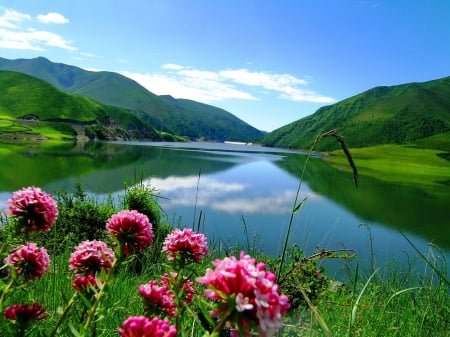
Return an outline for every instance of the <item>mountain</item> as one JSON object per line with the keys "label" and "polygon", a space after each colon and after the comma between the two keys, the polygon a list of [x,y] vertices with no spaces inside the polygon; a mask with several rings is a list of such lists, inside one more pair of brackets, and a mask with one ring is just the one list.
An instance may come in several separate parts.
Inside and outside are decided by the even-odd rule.
{"label": "mountain", "polygon": [[208,140],[222,141],[226,140],[243,141],[252,141],[263,136],[263,132],[249,125],[227,111],[208,105],[192,101],[175,99],[169,96],[159,96],[152,93],[134,81],[117,73],[102,71],[97,72],[84,70],[80,68],[60,63],[54,63],[42,57],[31,59],[21,59],[11,60],[0,58],[0,70],[10,70],[24,73],[42,79],[58,88],[72,93],[89,97],[103,104],[123,108],[131,111],[142,120],[152,125],[155,129],[195,139],[202,138]]}
{"label": "mountain", "polygon": [[3,139],[26,138],[44,138],[48,135],[58,136],[62,134],[64,138],[72,139],[77,136],[85,136],[91,139],[101,139],[105,140],[120,139],[159,139],[159,134],[153,129],[134,115],[124,109],[103,105],[89,98],[65,92],[40,79],[18,72],[0,70],[0,132]]}
{"label": "mountain", "polygon": [[[374,88],[329,106],[322,107],[313,114],[275,130],[263,138],[261,142],[267,146],[309,149],[318,134],[333,129],[338,129],[349,147],[363,147],[388,143],[406,144],[450,131],[450,77],[419,83],[411,83],[393,86],[383,86]],[[331,139],[324,139],[314,149],[319,150],[332,150],[338,148],[339,144]]]}

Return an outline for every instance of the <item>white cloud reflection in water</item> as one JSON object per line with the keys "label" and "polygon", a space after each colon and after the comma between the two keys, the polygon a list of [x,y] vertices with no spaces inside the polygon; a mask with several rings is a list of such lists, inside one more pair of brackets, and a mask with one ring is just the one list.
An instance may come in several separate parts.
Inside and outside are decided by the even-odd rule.
{"label": "white cloud reflection in water", "polygon": [[[165,178],[152,178],[144,182],[155,189],[162,198],[160,202],[165,210],[181,206],[190,207],[194,207],[196,201],[197,207],[208,207],[216,211],[232,214],[284,214],[291,211],[296,194],[296,190],[292,188],[288,189],[281,189],[278,191],[269,190],[269,193],[252,193],[252,187],[244,183],[238,182],[228,182],[220,181],[212,177],[204,177],[193,176],[183,177],[172,176]],[[322,198],[312,191],[305,185],[301,192],[300,198],[307,197],[309,201]]]}

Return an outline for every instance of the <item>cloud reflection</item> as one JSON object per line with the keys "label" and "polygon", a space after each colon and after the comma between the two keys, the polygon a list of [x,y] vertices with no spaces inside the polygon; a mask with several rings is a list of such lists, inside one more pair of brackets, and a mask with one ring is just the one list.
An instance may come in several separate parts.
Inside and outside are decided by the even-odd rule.
{"label": "cloud reflection", "polygon": [[[145,182],[157,190],[160,196],[168,199],[161,199],[160,202],[165,209],[183,206],[187,207],[194,206],[196,202],[197,207],[207,207],[220,212],[224,212],[232,214],[283,214],[288,212],[292,209],[296,191],[294,188],[277,191],[263,192],[255,194],[255,190],[245,184],[238,182],[226,182],[220,181],[211,177],[201,177],[200,182],[198,176],[180,177],[173,176],[165,178],[152,178]],[[320,196],[311,191],[302,192],[302,198],[306,196],[310,199],[318,199]]]}

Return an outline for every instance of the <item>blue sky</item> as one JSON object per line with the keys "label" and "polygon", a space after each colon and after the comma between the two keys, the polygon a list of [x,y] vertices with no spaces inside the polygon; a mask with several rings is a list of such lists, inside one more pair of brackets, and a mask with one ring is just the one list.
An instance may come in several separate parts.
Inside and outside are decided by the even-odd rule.
{"label": "blue sky", "polygon": [[13,0],[0,0],[0,56],[9,59],[43,56],[54,62],[60,62],[92,70],[106,70],[120,73],[137,81],[155,94],[169,94],[177,98],[188,98],[223,108],[250,124],[262,130],[270,131],[313,113],[322,106],[331,104],[379,85],[393,85],[410,82],[420,82],[450,76],[450,1],[446,0],[182,0],[43,0],[35,1]]}

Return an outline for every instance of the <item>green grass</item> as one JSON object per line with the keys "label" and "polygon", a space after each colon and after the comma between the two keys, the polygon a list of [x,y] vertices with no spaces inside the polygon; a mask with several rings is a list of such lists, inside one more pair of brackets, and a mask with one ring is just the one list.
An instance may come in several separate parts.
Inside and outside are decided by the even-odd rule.
{"label": "green grass", "polygon": [[[350,149],[353,158],[360,174],[369,176],[386,181],[429,186],[438,186],[445,182],[450,181],[450,161],[443,159],[437,155],[443,152],[439,150],[417,148],[409,146],[393,145],[382,145],[371,147]],[[349,170],[346,158],[341,150],[337,150],[330,153],[325,159],[329,163],[344,170]]]}
{"label": "green grass", "polygon": [[[308,337],[331,336],[373,337],[382,336],[390,336],[441,337],[450,336],[450,301],[448,286],[429,268],[413,272],[414,268],[419,265],[418,261],[411,262],[410,271],[404,272],[406,266],[398,266],[394,260],[372,272],[359,270],[356,261],[343,262],[343,266],[349,277],[336,287],[327,288],[312,304],[316,314],[305,304],[287,314],[284,320],[284,326],[276,336],[301,336]],[[143,304],[142,299],[137,290],[137,286],[144,284],[153,279],[158,279],[166,270],[166,262],[161,258],[156,262],[149,262],[143,265],[142,273],[138,274],[124,270],[117,275],[108,295],[102,303],[101,318],[96,325],[98,336],[109,337],[118,336],[117,329],[128,316],[142,314]],[[73,275],[67,269],[71,246],[65,252],[52,257],[53,264],[51,268],[56,273],[51,273],[44,278],[35,282],[31,291],[22,294],[16,301],[38,301],[50,312],[50,317],[42,323],[42,330],[49,332],[56,323],[56,319],[73,292],[71,285]],[[178,336],[202,336],[204,331],[193,311],[183,315],[184,329]],[[71,336],[66,324],[57,336]],[[443,268],[444,262],[433,252],[438,268]],[[206,260],[199,268],[204,270],[212,265]],[[75,313],[83,310],[82,304],[77,302]]]}
{"label": "green grass", "polygon": [[[291,261],[280,275],[279,282],[286,276],[294,272],[294,277],[289,279],[290,288],[297,286],[305,301],[285,315],[284,324],[277,336],[346,336],[350,337],[405,336],[441,337],[450,336],[450,309],[449,282],[447,278],[447,265],[441,251],[432,245],[427,252],[419,252],[411,241],[412,248],[420,255],[408,257],[407,265],[398,265],[395,259],[381,266],[377,266],[375,261],[366,269],[359,268],[358,261],[341,255],[343,276],[339,285],[328,280],[312,298],[311,290],[318,280],[313,277],[324,272],[320,270],[306,269],[314,264],[294,249],[289,256]],[[74,276],[68,269],[70,255],[79,240],[73,236],[85,233],[79,224],[97,226],[104,234],[103,220],[93,225],[94,220],[91,205],[113,207],[112,204],[97,204],[94,200],[90,203],[79,185],[74,197],[61,198],[59,203],[60,219],[53,227],[51,233],[35,233],[39,246],[47,245],[52,263],[48,272],[43,278],[32,282],[8,295],[6,304],[38,302],[47,309],[48,315],[47,319],[35,325],[36,330],[30,330],[28,336],[36,337],[49,336],[74,292],[71,286]],[[153,246],[137,260],[129,260],[114,272],[96,315],[98,319],[89,327],[95,331],[82,336],[114,337],[118,335],[117,330],[128,317],[143,314],[143,301],[136,288],[152,280],[159,280],[164,272],[177,271],[162,252],[160,244],[165,236],[157,236],[160,245]],[[205,336],[205,331],[198,319],[199,308],[206,302],[200,295],[204,289],[197,283],[195,301],[185,309],[179,320],[178,336]],[[92,301],[78,297],[59,330],[57,336],[73,336],[68,321],[75,326],[83,325]],[[191,265],[183,271],[192,278],[203,275],[213,260],[230,254],[235,255],[245,247],[235,247],[230,251],[220,251],[216,245],[211,245],[209,257],[198,264]],[[153,212],[158,210],[147,206],[154,205],[154,198],[138,187],[128,190],[134,197],[132,203]],[[256,260],[265,262],[270,271],[280,265],[279,258],[270,259],[253,246],[253,256]],[[154,219],[158,233],[168,233],[173,225]],[[12,325],[0,317],[0,331],[12,336]],[[0,290],[10,279],[4,271],[0,276]],[[0,227],[0,237],[5,240],[5,227]],[[295,279],[304,277],[308,272],[310,276],[302,283]],[[62,234],[64,226],[72,230],[66,235]],[[247,239],[247,251],[252,251],[251,244]],[[130,204],[130,199],[125,199],[123,206]],[[80,205],[74,215],[73,210],[76,204]],[[285,289],[281,286],[280,293],[285,293]],[[325,254],[320,249],[318,255]]]}

